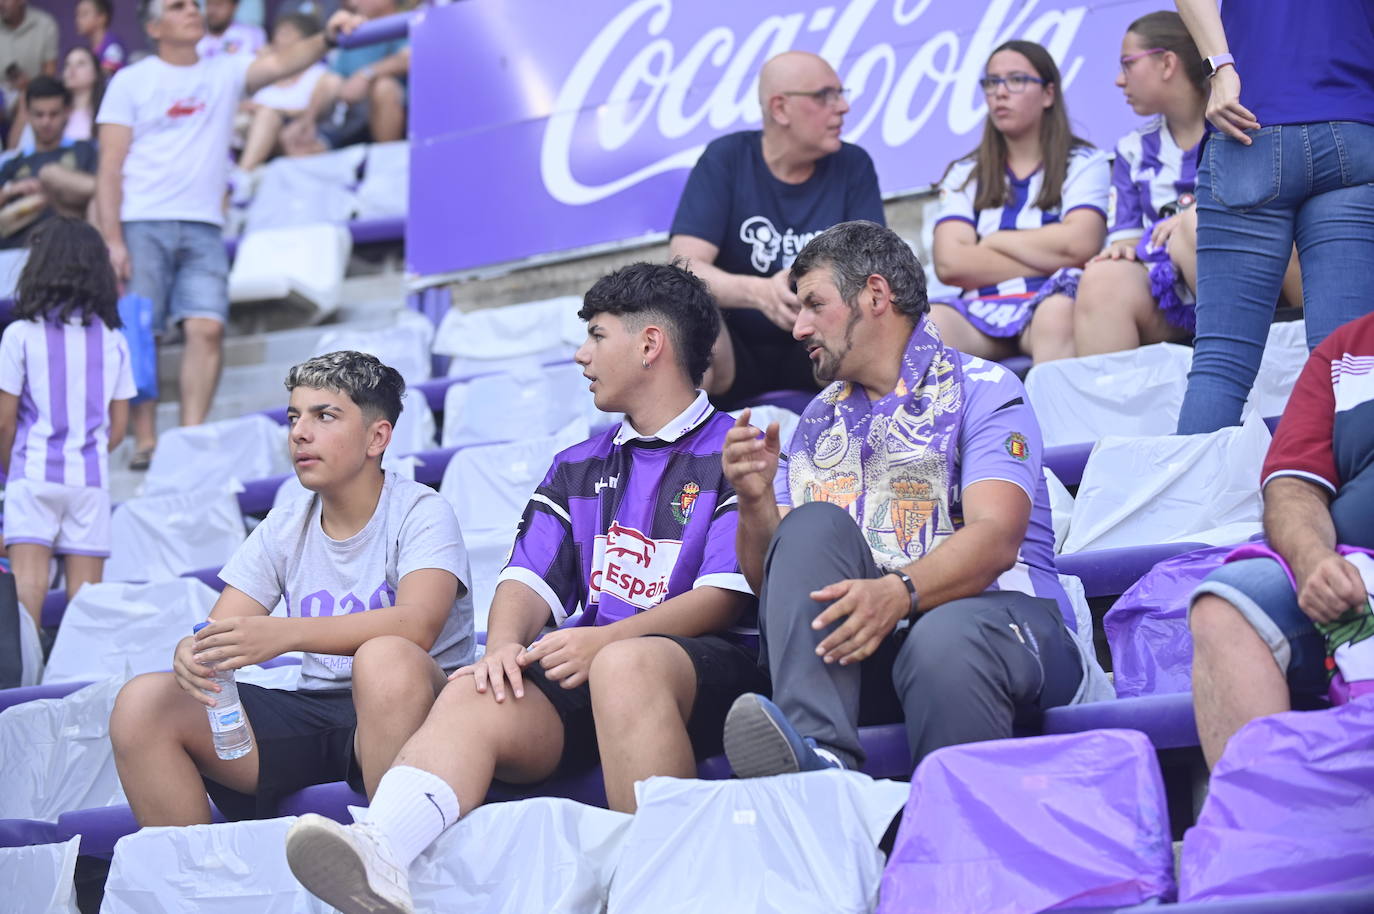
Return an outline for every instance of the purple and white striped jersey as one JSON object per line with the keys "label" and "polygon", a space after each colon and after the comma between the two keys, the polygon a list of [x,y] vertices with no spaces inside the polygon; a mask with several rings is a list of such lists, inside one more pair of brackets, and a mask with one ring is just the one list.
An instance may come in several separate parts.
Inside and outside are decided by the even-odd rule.
{"label": "purple and white striped jersey", "polygon": [[[1018,179],[1008,171],[1010,198],[1004,206],[977,211],[973,208],[977,193],[977,182],[969,179],[976,163],[970,158],[954,163],[940,184],[940,206],[935,225],[950,220],[960,220],[973,226],[980,240],[997,231],[1035,228],[1060,222],[1063,216],[1077,208],[1091,208],[1106,216],[1110,175],[1105,153],[1093,147],[1080,146],[1071,151],[1059,208],[1043,211],[1034,205],[1043,181],[1043,169],[1038,169],[1026,178]],[[1038,291],[1048,277],[1013,277],[996,285],[967,291],[963,297],[1022,294]]]}
{"label": "purple and white striped jersey", "polygon": [[[698,587],[710,586],[752,594],[736,558],[737,499],[721,467],[721,449],[734,419],[713,409],[702,392],[690,407],[652,437],[642,437],[626,422],[559,453],[524,511],[511,556],[498,581],[517,580],[532,588],[547,602],[555,622],[560,625],[582,608],[579,625],[610,624]],[[756,614],[751,610],[729,634],[744,642],[756,633]]]}
{"label": "purple and white striped jersey", "polygon": [[1181,208],[1180,199],[1195,194],[1197,171],[1197,147],[1181,150],[1167,128],[1164,116],[1158,116],[1120,139],[1116,148],[1108,206],[1109,243],[1140,236],[1159,220],[1173,214]]}
{"label": "purple and white striped jersey", "polygon": [[64,324],[22,319],[9,324],[0,340],[0,389],[19,398],[17,427],[8,476],[75,486],[108,487],[109,404],[114,399],[131,399],[136,393],[128,347],[123,332],[111,329],[98,319],[83,327],[78,319]]}

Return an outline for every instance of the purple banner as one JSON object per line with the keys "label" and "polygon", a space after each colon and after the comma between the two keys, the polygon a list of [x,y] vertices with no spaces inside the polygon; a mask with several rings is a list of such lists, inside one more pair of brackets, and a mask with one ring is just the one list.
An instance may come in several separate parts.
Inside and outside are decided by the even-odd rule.
{"label": "purple banner", "polygon": [[412,26],[411,188],[406,240],[408,268],[418,275],[433,275],[666,231],[689,170],[707,141],[726,133],[760,126],[756,78],[763,61],[786,49],[810,50],[830,60],[852,94],[844,136],[872,154],[884,193],[923,188],[938,180],[949,162],[975,146],[987,108],[977,81],[992,47],[1013,36],[1041,42],[1062,68],[1071,119],[1077,132],[1106,149],[1138,121],[1114,85],[1124,28],[1138,16],[1167,5],[1158,0],[868,0],[827,4],[805,0],[584,0],[575,4],[537,0],[466,0],[419,13]]}

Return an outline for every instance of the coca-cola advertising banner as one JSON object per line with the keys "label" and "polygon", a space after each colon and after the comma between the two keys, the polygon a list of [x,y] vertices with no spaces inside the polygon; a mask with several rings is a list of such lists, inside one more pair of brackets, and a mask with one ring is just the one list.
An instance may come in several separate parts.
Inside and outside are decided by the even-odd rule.
{"label": "coca-cola advertising banner", "polygon": [[756,76],[765,60],[787,49],[811,50],[830,61],[851,93],[843,137],[872,154],[884,193],[927,187],[938,180],[947,164],[975,147],[987,106],[977,81],[992,49],[1007,38],[1024,38],[1044,43],[1061,66],[1074,130],[1106,149],[1137,122],[1115,85],[1123,32],[1136,17],[1173,4],[1152,0],[863,0],[830,4],[805,0],[465,0],[424,10],[412,23],[411,175],[406,247],[410,272],[426,277],[666,231],[688,172],[707,142],[721,134],[760,126]]}

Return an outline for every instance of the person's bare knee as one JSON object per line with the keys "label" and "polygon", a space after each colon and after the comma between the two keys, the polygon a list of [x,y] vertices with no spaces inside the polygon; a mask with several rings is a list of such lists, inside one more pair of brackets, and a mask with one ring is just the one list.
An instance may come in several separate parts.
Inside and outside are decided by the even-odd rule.
{"label": "person's bare knee", "polygon": [[430,707],[443,685],[444,677],[430,654],[414,642],[400,636],[386,635],[366,641],[355,653],[351,672],[355,705],[360,716],[367,710],[389,713],[389,709],[407,705]]}
{"label": "person's bare knee", "polygon": [[109,733],[116,757],[132,757],[152,745],[170,740],[184,744],[184,735],[175,723],[182,716],[176,713],[178,703],[193,700],[179,687],[171,673],[150,673],[136,676],[124,685],[118,694],[110,716]]}
{"label": "person's bare knee", "polygon": [[614,642],[601,649],[593,659],[588,677],[595,713],[599,719],[606,714],[634,718],[641,716],[645,707],[669,700],[675,705],[682,723],[689,718],[695,698],[695,668],[683,648],[668,638],[641,637]]}
{"label": "person's bare knee", "polygon": [[1063,294],[1052,294],[1037,306],[1026,334],[1025,347],[1036,363],[1074,356],[1074,300]]}
{"label": "person's bare knee", "polygon": [[198,346],[218,349],[222,344],[224,333],[224,323],[210,318],[187,318],[182,323],[182,329],[187,346]]}

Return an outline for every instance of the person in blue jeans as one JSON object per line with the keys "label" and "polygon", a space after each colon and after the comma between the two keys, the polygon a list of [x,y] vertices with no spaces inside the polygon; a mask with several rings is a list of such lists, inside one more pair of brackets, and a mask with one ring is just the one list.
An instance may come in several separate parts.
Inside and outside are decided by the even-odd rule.
{"label": "person in blue jeans", "polygon": [[1219,13],[1216,0],[1177,0],[1177,6],[1207,63],[1211,93],[1206,115],[1212,130],[1204,142],[1198,172],[1198,243],[1197,332],[1194,358],[1178,426],[1179,434],[1204,433],[1237,423],[1259,367],[1276,298],[1295,240],[1302,269],[1307,341],[1312,350],[1335,328],[1371,310],[1366,273],[1374,264],[1374,7],[1366,0],[1334,0],[1306,5],[1277,0],[1229,3]]}

